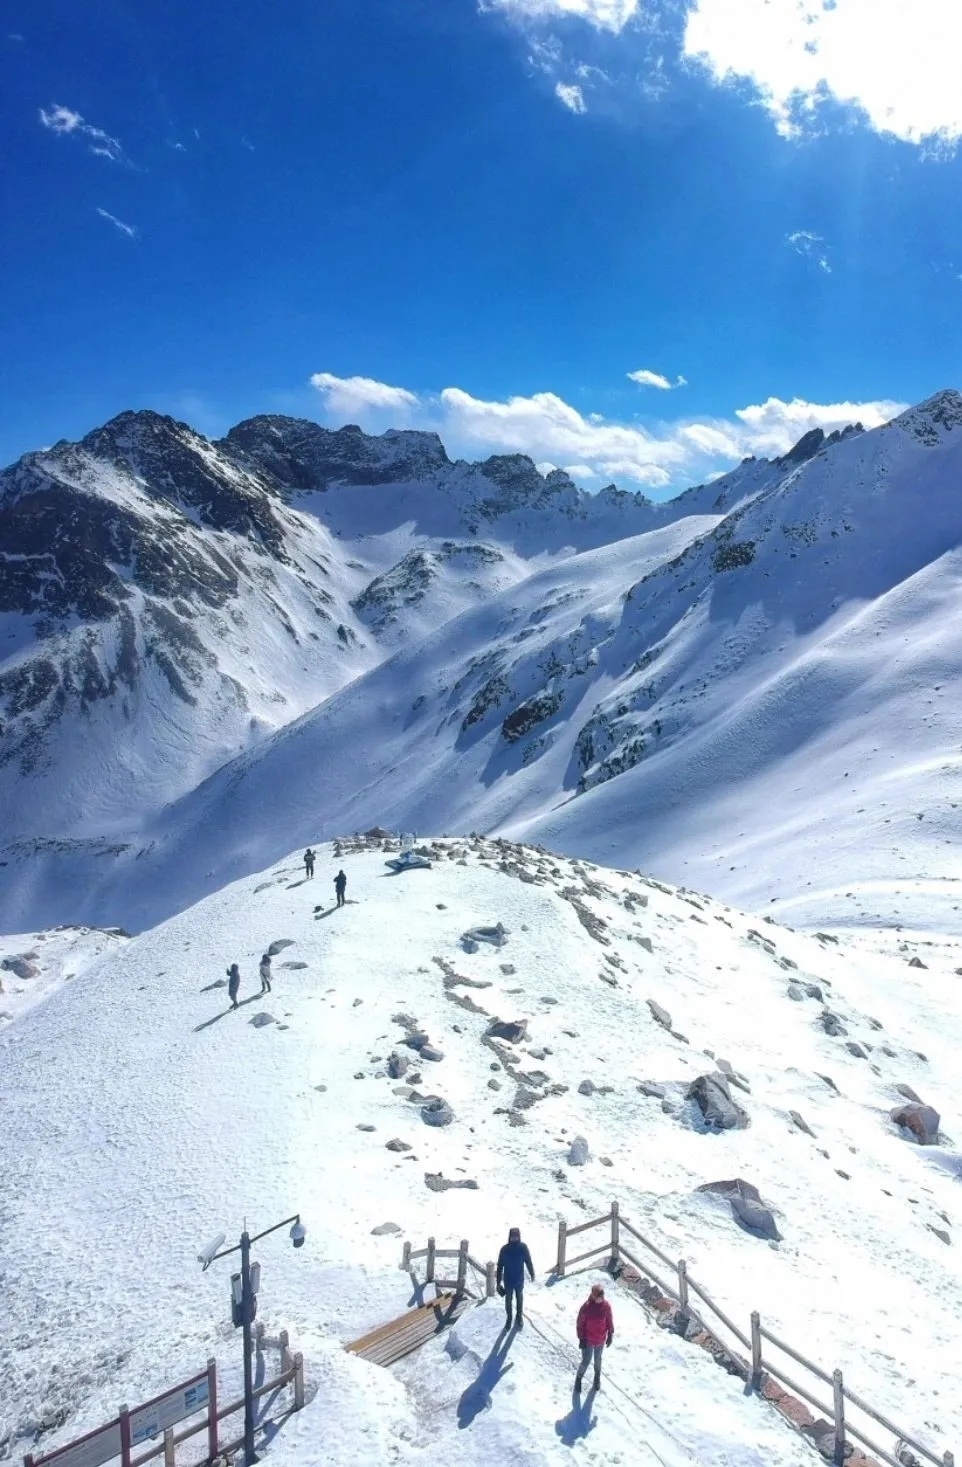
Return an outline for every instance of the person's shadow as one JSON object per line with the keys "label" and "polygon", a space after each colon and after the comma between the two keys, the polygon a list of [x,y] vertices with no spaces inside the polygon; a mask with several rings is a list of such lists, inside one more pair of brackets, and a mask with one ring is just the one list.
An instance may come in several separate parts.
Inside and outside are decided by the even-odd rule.
{"label": "person's shadow", "polygon": [[579,1388],[572,1388],[572,1409],[567,1415],[556,1422],[555,1430],[563,1445],[573,1447],[577,1442],[586,1438],[597,1422],[597,1417],[593,1418],[591,1414],[595,1399],[595,1392],[592,1388],[583,1400]]}
{"label": "person's shadow", "polygon": [[478,1414],[490,1406],[492,1392],[503,1376],[513,1367],[511,1362],[505,1363],[507,1354],[516,1334],[516,1328],[504,1325],[492,1349],[475,1380],[464,1391],[458,1403],[457,1412],[459,1430],[472,1425]]}

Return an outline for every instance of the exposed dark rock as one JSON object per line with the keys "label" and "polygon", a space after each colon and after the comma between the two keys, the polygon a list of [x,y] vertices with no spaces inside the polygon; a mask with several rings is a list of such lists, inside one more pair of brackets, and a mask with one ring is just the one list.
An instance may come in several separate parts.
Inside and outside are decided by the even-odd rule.
{"label": "exposed dark rock", "polygon": [[927,965],[917,956],[913,956],[909,961],[909,966],[919,969],[927,969]]}
{"label": "exposed dark rock", "polygon": [[370,1233],[374,1236],[382,1236],[400,1233],[402,1230],[400,1226],[392,1222],[387,1222],[373,1228]]}
{"label": "exposed dark rock", "polygon": [[748,1115],[731,1097],[727,1081],[723,1075],[716,1073],[698,1077],[687,1089],[687,1097],[696,1101],[706,1125],[710,1129],[720,1130],[746,1127],[751,1123]]}
{"label": "exposed dark rock", "polygon": [[422,1118],[426,1124],[435,1127],[443,1127],[451,1124],[454,1119],[454,1113],[448,1102],[441,1098],[432,1096],[425,1099],[421,1110]]}
{"label": "exposed dark rock", "polygon": [[666,1087],[662,1084],[655,1082],[645,1081],[641,1081],[638,1086],[638,1091],[648,1097],[651,1098],[663,1099],[666,1094]]}
{"label": "exposed dark rock", "polygon": [[585,1096],[589,1096],[593,1094],[596,1088],[593,1082],[589,1079],[584,1079],[578,1086],[578,1093]]}
{"label": "exposed dark rock", "polygon": [[670,1013],[653,999],[648,999],[646,1002],[656,1023],[666,1030],[671,1031],[672,1025],[672,1021]]}
{"label": "exposed dark rock", "polygon": [[395,1052],[390,1055],[387,1062],[388,1074],[393,1079],[399,1079],[403,1077],[410,1067],[410,1060],[406,1057]]}
{"label": "exposed dark rock", "polygon": [[527,1036],[527,1020],[507,1021],[496,1019],[487,1028],[487,1037],[499,1039],[515,1044],[523,1042]]}
{"label": "exposed dark rock", "polygon": [[586,1164],[590,1156],[589,1146],[585,1138],[577,1135],[572,1141],[570,1145],[567,1159],[570,1166],[582,1166]]}
{"label": "exposed dark rock", "polygon": [[268,955],[272,958],[288,947],[295,944],[295,940],[291,939],[278,939],[271,942],[266,951]]}
{"label": "exposed dark rock", "polygon": [[814,1136],[814,1132],[797,1110],[790,1110],[789,1114],[791,1119],[797,1128],[809,1136]]}
{"label": "exposed dark rock", "polygon": [[935,1145],[938,1141],[941,1116],[934,1108],[921,1103],[910,1102],[891,1111],[891,1119],[904,1130],[909,1131],[919,1145]]}
{"label": "exposed dark rock", "polygon": [[479,1190],[477,1181],[467,1179],[459,1180],[445,1179],[441,1173],[434,1174],[425,1173],[424,1179],[427,1187],[434,1192],[443,1192],[453,1189]]}
{"label": "exposed dark rock", "polygon": [[386,1149],[398,1153],[408,1152],[412,1149],[411,1145],[397,1138],[394,1138],[386,1143]]}

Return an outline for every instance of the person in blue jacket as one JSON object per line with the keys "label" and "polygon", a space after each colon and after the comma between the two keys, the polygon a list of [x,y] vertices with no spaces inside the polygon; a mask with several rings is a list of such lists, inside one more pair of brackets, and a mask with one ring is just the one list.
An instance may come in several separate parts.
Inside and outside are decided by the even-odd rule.
{"label": "person in blue jacket", "polygon": [[523,1294],[525,1269],[533,1283],[535,1275],[529,1249],[521,1240],[520,1229],[511,1227],[507,1244],[502,1247],[498,1256],[496,1280],[499,1295],[505,1298],[507,1328],[512,1324],[513,1307],[516,1301],[517,1329],[523,1329]]}

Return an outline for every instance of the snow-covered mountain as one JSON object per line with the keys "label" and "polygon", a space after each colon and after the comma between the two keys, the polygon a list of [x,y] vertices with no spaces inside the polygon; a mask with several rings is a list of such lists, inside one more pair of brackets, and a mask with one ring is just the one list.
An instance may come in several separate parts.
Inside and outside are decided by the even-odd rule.
{"label": "snow-covered mountain", "polygon": [[[223,636],[227,612],[203,599],[206,565],[147,592],[137,556],[107,557],[118,607],[97,633],[152,596],[168,607],[189,594],[195,632],[211,655],[193,704],[177,696],[159,662],[164,694],[133,701],[117,674],[99,706],[61,686],[4,728],[11,809],[0,922],[27,929],[62,920],[144,927],[306,841],[371,826],[500,831],[617,865],[641,865],[758,908],[776,899],[793,920],[896,920],[905,873],[948,884],[959,877],[962,511],[962,396],[945,391],[880,430],[808,435],[778,462],[748,460],[727,477],[660,506],[613,489],[588,496],[558,471],[543,476],[523,457],[452,464],[434,435],[390,432],[376,439],[283,418],[255,418],[212,445],[167,420],[137,416],[8,470],[0,504],[14,510],[35,474],[103,503],[134,502],[151,541],[238,559],[262,590],[243,621],[244,666]],[[92,636],[90,602],[39,643],[31,643],[19,595],[6,678],[24,678],[53,635],[72,647]],[[145,453],[143,439],[176,440],[175,462]],[[38,550],[29,566],[37,599],[46,585]],[[319,611],[310,599],[320,581],[332,601]],[[256,721],[234,710],[241,694],[257,708]],[[307,647],[304,629],[311,615],[322,623]]]}
{"label": "snow-covered mountain", "polygon": [[[572,1225],[606,1212],[611,1202],[670,1258],[686,1257],[693,1277],[744,1330],[755,1307],[768,1327],[923,1440],[935,1454],[962,1446],[962,1400],[958,1388],[960,1161],[958,942],[915,933],[804,935],[653,880],[503,843],[469,839],[426,843],[431,867],[392,877],[381,840],[320,848],[316,879],[305,882],[298,853],[136,937],[84,934],[67,961],[67,935],[22,939],[38,982],[63,985],[0,1032],[0,1454],[51,1450],[217,1359],[224,1401],[239,1395],[240,1339],[229,1323],[229,1260],[201,1274],[196,1250],[218,1232],[258,1231],[300,1210],[307,1244],[295,1253],[282,1232],[260,1243],[259,1321],[304,1352],[309,1404],[268,1443],[274,1467],[555,1465],[573,1460],[630,1467],[804,1467],[819,1460],[811,1445],[696,1346],[657,1325],[627,1287],[607,1281],[617,1326],[600,1398],[573,1404],[574,1320],[592,1275],[548,1283],[560,1216]],[[499,1300],[479,1307],[390,1371],[345,1354],[343,1345],[404,1312],[412,1291],[399,1267],[402,1245],[452,1247],[465,1237],[480,1261],[495,1257],[510,1225],[523,1229],[539,1278],[526,1292],[526,1327],[490,1365],[504,1315]],[[741,1125],[716,1132],[704,1121],[695,1082],[730,1067]],[[726,1198],[698,1189],[738,1177],[758,1189],[778,1236],[743,1227]],[[935,1144],[920,1147],[892,1116],[906,1105],[906,1087],[941,1114]],[[506,945],[465,951],[463,932],[501,921]],[[261,998],[255,964],[269,943],[275,945],[273,991]],[[233,959],[242,968],[241,1009],[228,1008],[223,969]],[[424,1102],[435,1095],[450,1105],[450,1125],[427,1125]],[[332,875],[346,868],[348,906],[332,911]],[[895,1440],[852,1410],[851,1419],[891,1453]],[[586,1164],[573,1165],[575,1136],[587,1141]]]}

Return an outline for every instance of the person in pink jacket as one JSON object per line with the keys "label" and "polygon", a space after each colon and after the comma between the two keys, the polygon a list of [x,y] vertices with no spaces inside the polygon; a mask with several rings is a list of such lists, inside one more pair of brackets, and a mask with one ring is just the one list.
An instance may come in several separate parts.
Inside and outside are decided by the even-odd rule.
{"label": "person in pink jacket", "polygon": [[612,1310],[605,1297],[604,1286],[600,1283],[594,1283],[588,1298],[582,1305],[577,1318],[577,1337],[581,1352],[581,1362],[576,1376],[575,1389],[580,1390],[589,1363],[593,1358],[594,1368],[593,1390],[598,1391],[601,1387],[601,1361],[604,1348],[611,1345],[614,1334]]}

